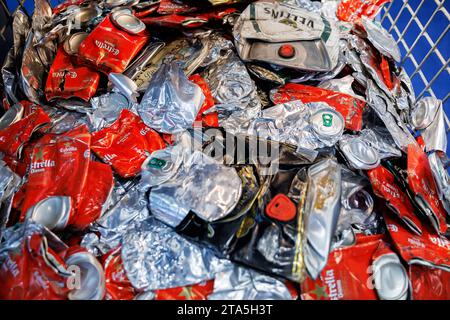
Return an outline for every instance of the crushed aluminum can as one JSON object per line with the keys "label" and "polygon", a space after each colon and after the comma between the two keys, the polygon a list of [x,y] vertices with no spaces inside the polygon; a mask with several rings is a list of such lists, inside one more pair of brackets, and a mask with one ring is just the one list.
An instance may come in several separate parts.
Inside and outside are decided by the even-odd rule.
{"label": "crushed aluminum can", "polygon": [[331,90],[294,83],[289,83],[281,87],[274,89],[270,93],[271,101],[277,104],[295,100],[299,100],[305,103],[311,103],[318,102],[325,103],[340,113],[345,120],[345,128],[354,131],[360,131],[362,128],[363,111],[365,106],[365,102],[347,94]]}
{"label": "crushed aluminum can", "polygon": [[414,234],[399,223],[395,218],[388,215],[384,215],[388,231],[393,240],[393,243],[403,260],[410,264],[418,264],[430,267],[438,268],[450,272],[450,241],[444,237],[433,233],[431,229],[424,225],[421,236]]}
{"label": "crushed aluminum can", "polygon": [[409,277],[411,282],[412,300],[450,300],[450,272],[431,267],[414,264],[409,266]]}
{"label": "crushed aluminum can", "polygon": [[332,70],[337,65],[339,36],[334,24],[319,15],[297,7],[282,3],[263,2],[251,3],[240,16],[236,23],[233,31],[235,39],[236,48],[241,58],[245,61],[266,61],[281,66],[303,70],[324,72]]}
{"label": "crushed aluminum can", "polygon": [[341,114],[334,110],[326,107],[319,109],[312,114],[311,113],[310,121],[313,129],[321,141],[335,140],[343,134],[344,128],[344,119]]}
{"label": "crushed aluminum can", "polygon": [[141,175],[140,188],[146,189],[163,184],[175,176],[182,161],[182,152],[180,147],[175,146],[171,147],[168,147],[164,149],[154,151],[144,162],[141,169]]}
{"label": "crushed aluminum can", "polygon": [[291,300],[292,298],[290,291],[282,281],[272,277],[233,264],[231,267],[217,274],[215,279],[213,292],[208,296],[208,300]]}
{"label": "crushed aluminum can", "polygon": [[418,235],[422,235],[422,224],[419,218],[415,215],[413,206],[407,196],[397,184],[396,184],[394,176],[387,169],[382,166],[378,167],[367,172],[367,173],[373,188],[374,193],[381,198],[385,199],[387,205],[398,218],[413,232]]}
{"label": "crushed aluminum can", "polygon": [[94,4],[90,6],[84,7],[75,7],[70,13],[67,19],[69,20],[70,28],[73,29],[78,29],[78,30],[86,28],[91,23],[102,15],[102,11],[99,7]]}
{"label": "crushed aluminum can", "polygon": [[367,91],[368,103],[382,121],[390,133],[396,144],[405,153],[409,145],[417,145],[416,141],[406,126],[401,120],[391,101],[387,97],[381,90],[377,88],[374,82],[368,81]]}
{"label": "crushed aluminum can", "polygon": [[178,133],[187,129],[191,128],[204,101],[205,97],[200,87],[189,81],[180,66],[176,61],[169,64],[163,64],[153,76],[148,88],[138,108],[138,112],[145,124],[154,129],[164,133]]}
{"label": "crushed aluminum can", "polygon": [[432,152],[428,157],[429,163],[435,180],[439,195],[439,197],[448,214],[450,211],[450,177],[448,171],[446,171],[443,161],[443,156],[436,152]]}
{"label": "crushed aluminum can", "polygon": [[20,120],[22,118],[24,111],[23,105],[19,103],[15,104],[14,104],[11,108],[6,111],[0,119],[0,130],[3,130]]}
{"label": "crushed aluminum can", "polygon": [[[341,138],[344,128],[344,121],[341,115],[324,103],[314,103],[304,104],[299,101],[292,101],[265,109],[258,114],[256,119],[250,122],[247,133],[253,135],[263,138],[291,144],[297,146],[297,152],[301,152],[306,149],[313,150],[328,146],[332,146]],[[318,152],[314,152],[309,160],[313,161]]]}
{"label": "crushed aluminum can", "polygon": [[124,178],[129,178],[137,175],[140,171],[142,164],[150,153],[156,150],[164,148],[165,144],[163,140],[157,132],[145,125],[141,118],[128,109],[122,109],[119,116],[115,122],[109,126],[99,131],[95,132],[92,136],[92,151],[104,161],[112,166],[119,175]]}
{"label": "crushed aluminum can", "polygon": [[81,248],[70,248],[65,261],[68,266],[75,266],[79,268],[81,280],[79,289],[72,290],[68,295],[69,300],[102,300],[105,294],[105,278],[104,271],[101,265],[95,257],[95,256]]}
{"label": "crushed aluminum can", "polygon": [[148,204],[147,200],[144,194],[139,191],[136,187],[133,187],[119,198],[117,202],[112,205],[95,223],[93,229],[99,233],[100,237],[96,237],[94,238],[88,233],[84,242],[85,246],[98,250],[103,253],[106,253],[121,244],[123,235],[131,228],[134,223],[138,223],[143,221],[149,217]]}
{"label": "crushed aluminum can", "polygon": [[387,32],[383,27],[379,25],[371,19],[363,16],[361,20],[363,26],[367,34],[369,41],[383,54],[388,57],[393,59],[397,62],[401,61],[400,51],[398,46],[392,35]]}
{"label": "crushed aluminum can", "polygon": [[42,200],[32,207],[27,210],[26,216],[27,218],[44,226],[50,230],[60,230],[64,229],[67,225],[69,220],[72,203],[71,198],[66,196],[52,196]]}
{"label": "crushed aluminum can", "polygon": [[63,44],[64,49],[68,55],[75,55],[79,52],[79,47],[84,40],[88,35],[88,33],[84,32],[79,32],[74,34],[73,34],[66,39]]}
{"label": "crushed aluminum can", "polygon": [[91,101],[90,100],[93,110],[87,113],[91,125],[96,132],[110,125],[119,118],[120,113],[124,109],[129,109],[133,110],[133,105],[130,105],[130,102],[128,98],[122,94],[118,92],[111,92],[106,94],[92,98]]}
{"label": "crushed aluminum can", "polygon": [[[79,50],[79,57],[89,64],[101,70],[107,74],[111,72],[122,73],[126,68],[130,62],[144,46],[148,42],[149,35],[145,28],[140,32],[136,34],[135,25],[130,26],[132,32],[128,31],[128,27],[125,23],[124,27],[117,27],[114,23],[113,15],[108,15],[87,37],[81,44]],[[139,30],[140,20],[133,20]]]}
{"label": "crushed aluminum can", "polygon": [[415,129],[420,131],[425,143],[425,149],[427,152],[438,151],[446,152],[447,148],[447,138],[444,119],[445,115],[443,108],[442,101],[432,97],[426,97],[417,101],[411,113],[411,123],[415,128]]}
{"label": "crushed aluminum can", "polygon": [[113,89],[123,94],[129,101],[133,103],[137,103],[137,99],[139,95],[137,91],[137,85],[131,79],[126,76],[122,74],[114,73],[110,73],[108,76],[109,81],[112,83]]}
{"label": "crushed aluminum can", "polygon": [[136,225],[128,230],[123,237],[122,244],[122,259],[127,276],[132,284],[134,288],[141,290],[150,290],[170,288],[198,283],[205,280],[213,279],[216,273],[224,269],[228,263],[215,257],[209,249],[199,247],[183,238],[170,228],[153,218],[149,218],[141,223]]}
{"label": "crushed aluminum can", "polygon": [[351,167],[355,169],[360,169],[365,170],[377,168],[380,163],[380,157],[376,149],[364,140],[360,138],[346,135],[339,142],[339,147],[342,152],[345,156]]}
{"label": "crushed aluminum can", "polygon": [[[61,300],[66,299],[69,293],[69,289],[66,285],[68,278],[72,274],[67,269],[63,259],[68,248],[58,237],[40,225],[32,222],[26,222],[28,223],[18,224],[13,227],[6,230],[3,236],[4,240],[0,249],[0,277],[2,280],[2,286],[0,286],[0,298],[9,300],[44,299]],[[39,277],[40,281],[35,281],[35,277]],[[35,275],[31,278],[29,274]],[[28,287],[28,291],[23,289]]]}
{"label": "crushed aluminum can", "polygon": [[424,213],[435,230],[439,234],[445,234],[447,230],[446,217],[446,212],[440,200],[436,185],[427,156],[418,146],[411,145],[408,147],[407,158],[408,185],[414,195],[415,200]]}
{"label": "crushed aluminum can", "polygon": [[[396,261],[400,262],[393,251],[389,249],[388,244],[377,236],[363,236],[359,237],[355,245],[336,249],[331,252],[329,260],[326,266],[322,271],[317,279],[308,278],[301,283],[302,294],[301,295],[302,300],[376,300],[380,295],[379,290],[387,296],[392,293],[390,286],[377,280],[375,285],[381,284],[381,286],[373,286],[374,278],[381,276],[389,277],[389,270],[385,273],[374,268],[373,259],[384,259],[383,256],[395,255]],[[408,289],[408,278],[400,278],[396,281],[405,281]]]}
{"label": "crushed aluminum can", "polygon": [[[175,218],[175,223],[168,223],[178,225],[185,216],[190,208],[201,219],[211,222],[219,220],[229,215],[237,204],[242,194],[242,182],[235,169],[227,167],[217,162],[212,158],[199,151],[195,151],[189,157],[183,165],[185,169],[185,173],[177,176],[177,179],[161,185],[155,190],[156,194],[152,196],[153,192],[152,190],[149,201],[154,200],[153,205],[150,201],[150,207],[155,206],[160,213],[158,215],[162,221],[173,221]],[[167,207],[167,213],[160,205],[169,201],[168,196],[171,197],[174,204]],[[167,214],[167,218],[162,217]]]}
{"label": "crushed aluminum can", "polygon": [[340,209],[341,187],[341,171],[340,166],[334,159],[326,159],[315,164],[308,169],[308,186],[307,197],[305,203],[305,227],[307,243],[305,249],[305,264],[309,274],[313,279],[317,278],[322,270],[326,265],[333,235],[334,235],[339,216]]}
{"label": "crushed aluminum can", "polygon": [[409,279],[406,271],[396,253],[390,253],[388,254],[384,254],[376,258],[372,263],[374,284],[377,291],[377,293],[381,300],[406,300],[408,295],[409,285]]}

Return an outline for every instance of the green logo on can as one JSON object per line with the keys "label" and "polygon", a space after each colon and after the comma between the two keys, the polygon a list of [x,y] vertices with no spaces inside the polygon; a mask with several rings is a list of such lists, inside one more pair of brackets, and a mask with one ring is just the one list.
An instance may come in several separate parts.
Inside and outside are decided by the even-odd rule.
{"label": "green logo on can", "polygon": [[331,127],[333,122],[333,115],[328,113],[323,113],[325,114],[322,114],[323,125],[326,127]]}
{"label": "green logo on can", "polygon": [[149,162],[148,165],[150,168],[161,169],[165,166],[167,162],[165,160],[156,158],[152,158]]}

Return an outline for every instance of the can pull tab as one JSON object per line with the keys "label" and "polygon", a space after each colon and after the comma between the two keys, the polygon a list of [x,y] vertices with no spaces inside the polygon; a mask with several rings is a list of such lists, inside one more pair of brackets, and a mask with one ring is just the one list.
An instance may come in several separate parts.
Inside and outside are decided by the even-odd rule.
{"label": "can pull tab", "polygon": [[266,207],[265,211],[268,216],[274,219],[285,222],[293,219],[296,215],[296,206],[286,195],[282,194],[277,194],[269,203]]}

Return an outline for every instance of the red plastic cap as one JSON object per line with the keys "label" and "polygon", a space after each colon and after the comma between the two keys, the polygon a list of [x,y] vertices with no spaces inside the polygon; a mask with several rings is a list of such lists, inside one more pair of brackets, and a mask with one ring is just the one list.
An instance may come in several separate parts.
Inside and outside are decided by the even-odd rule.
{"label": "red plastic cap", "polygon": [[295,53],[295,49],[292,45],[288,44],[284,44],[279,48],[278,53],[280,57],[287,59],[294,57]]}
{"label": "red plastic cap", "polygon": [[286,195],[282,194],[277,194],[269,203],[266,207],[266,214],[270,217],[277,220],[284,221],[288,221],[293,219],[296,215],[296,206]]}

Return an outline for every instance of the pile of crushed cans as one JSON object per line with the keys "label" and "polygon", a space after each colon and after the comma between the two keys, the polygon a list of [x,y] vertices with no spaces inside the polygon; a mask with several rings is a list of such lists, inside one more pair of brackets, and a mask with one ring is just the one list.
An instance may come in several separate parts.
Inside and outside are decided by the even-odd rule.
{"label": "pile of crushed cans", "polygon": [[157,299],[450,299],[450,195],[445,118],[442,102],[430,96],[416,101],[409,75],[395,64],[402,58],[395,40],[375,19],[386,0],[283,0],[279,1],[201,0],[69,0],[53,8],[46,0],[36,0],[32,18],[19,10],[12,15],[13,44],[1,69],[3,115],[0,120],[0,299]]}

